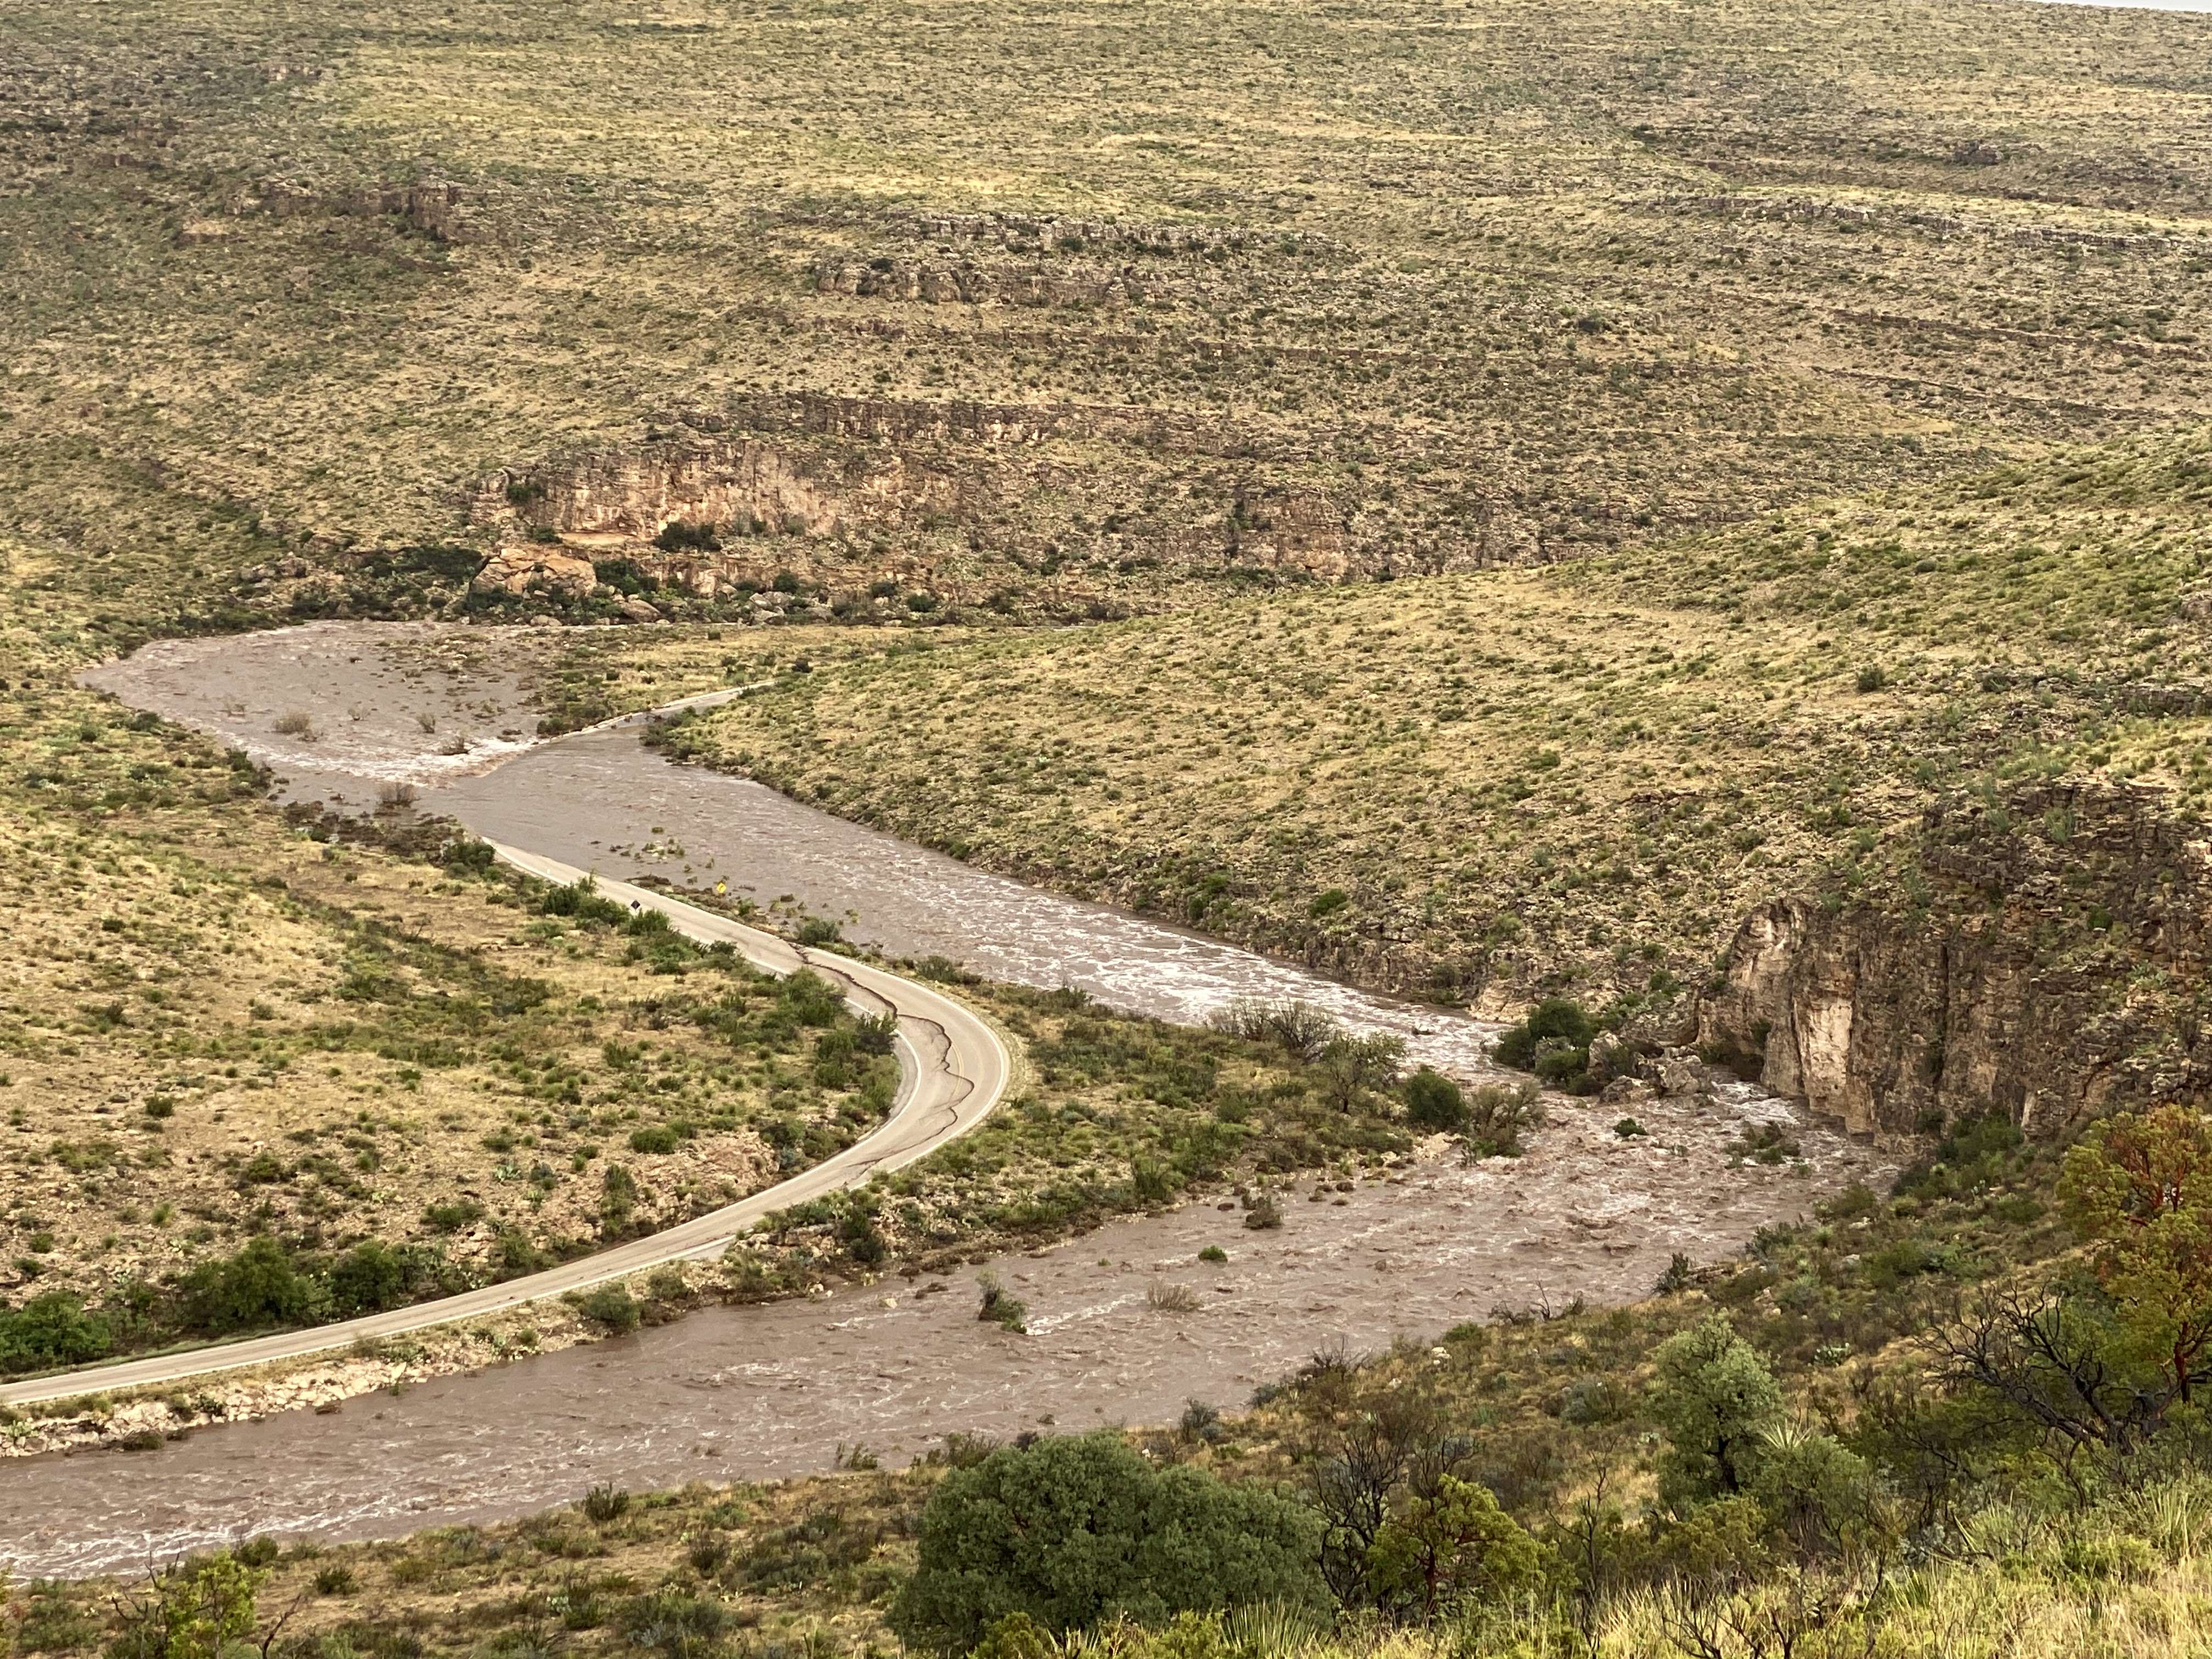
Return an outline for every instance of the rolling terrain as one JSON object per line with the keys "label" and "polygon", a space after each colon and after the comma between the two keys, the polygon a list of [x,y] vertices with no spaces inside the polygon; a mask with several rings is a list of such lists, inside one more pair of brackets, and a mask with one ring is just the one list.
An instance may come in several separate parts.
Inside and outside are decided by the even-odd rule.
{"label": "rolling terrain", "polygon": [[[591,1495],[577,1510],[339,1550],[244,1540],[124,1586],[0,1585],[0,1650],[146,1659],[660,1653],[666,1659],[824,1659],[892,1645],[998,1659],[2194,1653],[2205,1599],[2208,807],[2212,805],[2212,58],[2203,17],[2145,9],[1899,0],[1224,6],[1193,0],[586,4],[27,0],[0,52],[0,1375],[399,1308],[641,1238],[836,1157],[883,1119],[898,1085],[885,1034],[809,975],[774,980],[593,896],[517,877],[398,785],[355,818],[280,799],[253,757],[100,696],[79,677],[144,643],[329,619],[496,622],[501,700],[414,717],[455,763],[715,687],[748,694],[660,728],[660,748],[996,870],[1512,1026],[1504,1048],[1571,1091],[1589,1158],[1674,1158],[1635,1113],[1719,1112],[1751,1079],[1895,1152],[1902,1176],[1832,1194],[1717,1265],[1678,1257],[1638,1307],[1516,1306],[1099,1437],[1043,1420],[1002,1449],[954,1435],[907,1471],[856,1444],[817,1480]],[[1021,1090],[970,1139],[863,1193],[804,1205],[725,1261],[560,1315],[606,1334],[719,1297],[800,1297],[1031,1248],[1204,1192],[1272,1231],[1294,1176],[1315,1201],[1422,1156],[1492,1164],[1545,1129],[1534,1088],[1460,1087],[1360,1036],[1249,1006],[1200,1031],[929,963],[916,966],[1009,1039]],[[1032,1557],[1077,1491],[1117,1494],[1073,1530],[1094,1572],[1073,1589]],[[295,747],[331,755],[368,714],[337,697],[273,717]],[[1805,1166],[1785,1127],[1744,1121],[1724,1159],[1785,1182]],[[149,1455],[222,1408],[180,1397],[122,1439]],[[1023,1310],[995,1280],[978,1310],[1018,1356]],[[108,1438],[114,1401],[51,1407]],[[1161,1342],[1197,1292],[1160,1280]],[[530,1347],[503,1328],[459,1364]]]}

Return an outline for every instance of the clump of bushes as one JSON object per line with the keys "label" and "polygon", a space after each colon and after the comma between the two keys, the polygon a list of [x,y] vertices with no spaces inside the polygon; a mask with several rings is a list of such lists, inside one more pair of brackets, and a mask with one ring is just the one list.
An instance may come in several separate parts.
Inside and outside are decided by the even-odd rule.
{"label": "clump of bushes", "polygon": [[977,1318],[981,1322],[993,1323],[1015,1334],[1026,1334],[1026,1305],[1012,1295],[994,1273],[987,1270],[977,1278],[981,1297]]}
{"label": "clump of bushes", "polygon": [[642,1310],[624,1285],[617,1283],[599,1285],[580,1294],[574,1303],[580,1315],[613,1334],[623,1334],[636,1329],[642,1319]]}
{"label": "clump of bushes", "polygon": [[1425,1065],[1406,1080],[1403,1089],[1409,1121],[1425,1130],[1448,1132],[1461,1129],[1468,1121],[1468,1108],[1464,1092],[1455,1080]]}
{"label": "clump of bushes", "polygon": [[665,552],[718,551],[721,546],[718,526],[714,522],[676,520],[664,526],[653,538],[653,545]]}
{"label": "clump of bushes", "polygon": [[55,1290],[33,1297],[14,1310],[0,1311],[0,1375],[16,1375],[90,1363],[106,1357],[112,1349],[113,1337],[109,1322],[99,1314],[88,1312],[78,1297]]}
{"label": "clump of bushes", "polygon": [[1533,1082],[1514,1085],[1491,1084],[1476,1089],[1468,1099],[1468,1110],[1462,1131],[1468,1156],[1479,1158],[1496,1156],[1519,1157],[1523,1150],[1522,1134],[1542,1124],[1540,1092]]}
{"label": "clump of bushes", "polygon": [[1551,998],[1540,1002],[1524,1019],[1498,1038],[1492,1053],[1498,1062],[1516,1069],[1534,1072],[1547,1083],[1559,1087],[1570,1087],[1588,1072],[1590,1045],[1599,1032],[1599,1024],[1577,1001],[1566,998]]}
{"label": "clump of bushes", "polygon": [[953,1469],[938,1486],[921,1516],[917,1568],[890,1607],[890,1625],[909,1646],[938,1653],[965,1654],[993,1633],[1018,1651],[1021,1638],[1086,1629],[1115,1616],[1157,1626],[1180,1613],[1270,1602],[1318,1613],[1327,1606],[1328,1590],[1317,1570],[1322,1521],[1308,1505],[1252,1486],[1234,1486],[1190,1464],[1157,1469],[1116,1434],[1042,1439],[1025,1448],[1001,1447],[970,1468]]}

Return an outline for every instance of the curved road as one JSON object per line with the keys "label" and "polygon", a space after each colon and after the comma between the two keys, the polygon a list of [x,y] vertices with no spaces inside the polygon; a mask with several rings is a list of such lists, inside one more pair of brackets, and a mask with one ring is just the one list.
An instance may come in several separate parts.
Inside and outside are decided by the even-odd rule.
{"label": "curved road", "polygon": [[[664,912],[677,932],[702,944],[729,943],[753,965],[778,975],[808,967],[845,989],[849,1002],[871,1013],[895,1013],[902,1085],[886,1121],[855,1145],[783,1182],[679,1225],[538,1273],[382,1314],[222,1346],[86,1368],[0,1387],[0,1404],[9,1406],[148,1387],[348,1347],[352,1344],[472,1318],[604,1283],[671,1261],[714,1256],[763,1216],[913,1162],[977,1125],[999,1102],[1011,1081],[1012,1060],[996,1032],[975,1012],[927,986],[841,956],[798,948],[774,935],[629,883],[600,879],[597,890],[622,903]],[[493,843],[501,860],[532,875],[562,884],[582,879],[587,872],[543,856]]]}

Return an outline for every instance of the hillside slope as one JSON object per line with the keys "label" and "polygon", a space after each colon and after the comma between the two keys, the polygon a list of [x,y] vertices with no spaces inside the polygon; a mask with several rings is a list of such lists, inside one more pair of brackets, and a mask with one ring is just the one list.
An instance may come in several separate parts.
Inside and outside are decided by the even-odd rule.
{"label": "hillside slope", "polygon": [[[1570,992],[1665,1030],[1723,964],[1747,915],[1774,899],[1804,898],[1814,913],[1926,911],[1936,892],[1991,896],[1986,874],[1939,871],[1932,848],[1953,838],[2066,835],[2067,814],[2120,817],[2141,858],[2107,881],[2080,848],[2067,872],[2075,916],[2142,912],[2107,887],[2195,880],[2183,830],[2156,838],[2155,823],[2197,821],[2212,785],[2203,684],[2209,644],[2200,589],[2212,551],[2212,445],[2201,432],[1991,473],[1963,484],[1782,515],[1742,532],[1565,566],[1399,581],[1349,592],[1246,599],[1175,617],[902,651],[779,684],[672,732],[672,748],[748,770],[807,800],[1029,878],[1221,932],[1367,982],[1503,1009],[1540,994]],[[1780,1015],[1771,987],[1706,1017],[1708,1042],[1759,1047],[1750,1025]],[[2000,803],[2063,778],[2086,793],[2017,825]],[[1871,1123],[1874,1105],[1856,1096],[1847,1115]],[[1782,1074],[1792,1092],[1838,1093]]]}

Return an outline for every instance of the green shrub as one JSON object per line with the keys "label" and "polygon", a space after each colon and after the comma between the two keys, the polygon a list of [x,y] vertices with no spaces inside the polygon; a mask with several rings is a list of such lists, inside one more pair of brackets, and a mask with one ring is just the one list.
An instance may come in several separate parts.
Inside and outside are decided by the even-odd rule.
{"label": "green shrub", "polygon": [[1523,1021],[1510,1028],[1498,1038],[1492,1053],[1500,1064],[1534,1072],[1547,1082],[1564,1085],[1576,1081],[1588,1070],[1589,1045],[1599,1031],[1598,1024],[1577,1000],[1555,997],[1539,1003]]}
{"label": "green shrub", "polygon": [[326,1275],[332,1310],[343,1317],[398,1308],[410,1299],[410,1283],[415,1276],[405,1254],[380,1241],[369,1240],[358,1244],[331,1264]]}
{"label": "green shrub", "polygon": [[1662,1343],[1656,1354],[1656,1374],[1649,1389],[1648,1408],[1669,1440],[1660,1458],[1660,1497],[1680,1511],[1713,1498],[1745,1492],[1764,1437],[1780,1422],[1782,1395],[1765,1361],[1717,1313]]}
{"label": "green shrub", "polygon": [[185,1329],[217,1335],[250,1329],[289,1327],[308,1322],[320,1312],[325,1298],[324,1286],[301,1268],[280,1242],[265,1236],[252,1239],[232,1258],[203,1264],[185,1277],[180,1287],[179,1308]]}
{"label": "green shrub", "polygon": [[1523,1132],[1541,1124],[1542,1117],[1537,1085],[1525,1081],[1514,1086],[1494,1083],[1476,1088],[1468,1098],[1464,1134],[1468,1152],[1477,1158],[1498,1156],[1518,1157],[1522,1150],[1521,1137]]}
{"label": "green shrub", "polygon": [[1425,1065],[1416,1071],[1403,1085],[1409,1119],[1418,1126],[1435,1131],[1454,1131],[1464,1126],[1469,1112],[1464,1093],[1455,1081]]}
{"label": "green shrub", "polygon": [[441,1233],[455,1232],[483,1218],[485,1212],[482,1204],[473,1199],[461,1199],[448,1202],[435,1203],[427,1206],[423,1213],[425,1222],[433,1231]]}
{"label": "green shrub", "polygon": [[717,551],[720,546],[717,526],[712,521],[689,521],[677,519],[662,526],[653,538],[653,545],[664,551],[683,551],[687,550]]}
{"label": "green shrub", "polygon": [[987,1270],[979,1275],[978,1281],[981,1294],[978,1317],[981,1322],[991,1322],[1016,1334],[1026,1334],[1026,1305],[1009,1292],[995,1273]]}
{"label": "green shrub", "polygon": [[642,1154],[665,1154],[676,1152],[681,1139],[675,1129],[666,1125],[648,1125],[633,1131],[629,1139],[629,1144],[634,1152]]}
{"label": "green shrub", "polygon": [[1180,1612],[1273,1601],[1319,1610],[1327,1601],[1318,1568],[1321,1518],[1302,1504],[1249,1487],[1234,1487],[1188,1464],[1158,1470],[1115,1435],[1042,1439],[1027,1449],[1001,1448],[975,1466],[948,1474],[932,1497],[921,1520],[917,1568],[890,1611],[890,1626],[908,1644],[948,1653],[966,1653],[1003,1619],[1023,1613],[1049,1632],[1084,1629],[1118,1615],[1155,1625]]}
{"label": "green shrub", "polygon": [[641,1322],[641,1310],[625,1286],[617,1283],[595,1287],[581,1294],[574,1302],[579,1312],[586,1318],[617,1334],[635,1330]]}
{"label": "green shrub", "polygon": [[113,1346],[110,1323],[100,1315],[88,1313],[78,1297],[57,1290],[32,1298],[15,1310],[0,1312],[0,1374],[15,1374],[86,1364],[106,1357]]}
{"label": "green shrub", "polygon": [[120,1631],[106,1650],[112,1659],[214,1659],[245,1643],[256,1626],[258,1592],[266,1577],[265,1563],[241,1549],[191,1558],[152,1577],[144,1592],[120,1609]]}

